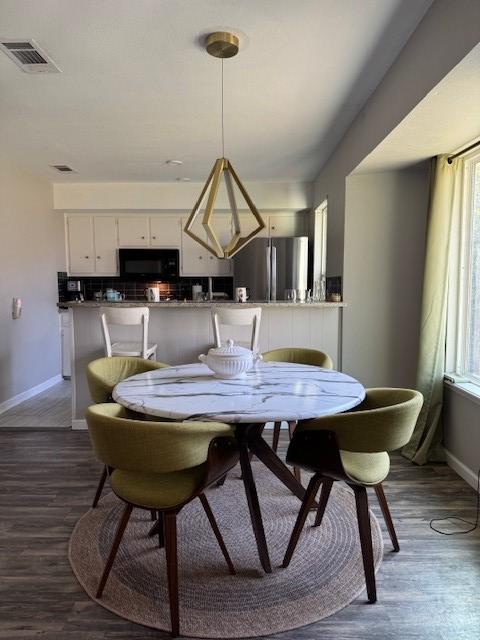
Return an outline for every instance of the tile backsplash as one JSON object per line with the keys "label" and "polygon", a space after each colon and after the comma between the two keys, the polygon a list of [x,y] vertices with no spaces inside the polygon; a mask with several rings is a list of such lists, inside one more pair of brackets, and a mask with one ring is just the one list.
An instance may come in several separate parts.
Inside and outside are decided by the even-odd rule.
{"label": "tile backsplash", "polygon": [[[82,284],[82,291],[86,300],[92,300],[95,292],[101,291],[104,293],[107,288],[116,290],[123,294],[127,300],[145,300],[144,291],[147,286],[160,286],[160,296],[162,300],[169,298],[181,300],[190,300],[192,296],[191,292],[193,284],[201,284],[204,291],[208,291],[208,277],[183,277],[172,283],[163,283],[159,285],[155,282],[126,281],[119,277],[68,277],[66,272],[57,272],[59,303],[68,300],[67,285],[67,280],[79,280]],[[229,299],[233,299],[233,277],[212,277],[213,292],[224,292]]]}

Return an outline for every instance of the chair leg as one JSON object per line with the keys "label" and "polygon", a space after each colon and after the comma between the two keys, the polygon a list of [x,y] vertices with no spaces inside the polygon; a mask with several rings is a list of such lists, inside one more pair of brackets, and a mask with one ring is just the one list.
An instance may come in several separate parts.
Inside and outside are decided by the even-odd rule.
{"label": "chair leg", "polygon": [[[290,439],[291,440],[296,427],[297,423],[296,421],[288,421],[289,440]],[[301,471],[299,467],[298,467],[293,466],[293,473],[297,481],[301,483]]]}
{"label": "chair leg", "polygon": [[157,514],[156,510],[152,509],[150,511],[150,515],[151,521],[156,521],[157,519]]}
{"label": "chair leg", "polygon": [[325,478],[322,483],[320,498],[315,521],[313,526],[317,527],[321,524],[329,498],[330,494],[333,484],[333,480],[329,478]]}
{"label": "chair leg", "polygon": [[376,588],[371,530],[367,491],[364,486],[354,485],[350,485],[354,492],[355,496],[357,515],[361,546],[368,599],[370,603],[376,602]]}
{"label": "chair leg", "polygon": [[159,548],[164,548],[165,546],[164,520],[164,515],[162,511],[158,511],[158,528],[157,532],[158,534],[158,538]]}
{"label": "chair leg", "polygon": [[322,480],[323,479],[315,474],[311,479],[308,486],[290,538],[282,565],[284,568],[288,567],[298,542],[302,530],[310,509],[315,498],[319,486]]}
{"label": "chair leg", "polygon": [[395,529],[391,515],[386,498],[384,493],[382,484],[374,485],[374,489],[386,524],[393,547],[394,551],[397,552],[400,550],[399,544]]}
{"label": "chair leg", "polygon": [[127,503],[121,519],[118,525],[115,537],[99,585],[96,594],[97,599],[101,598],[110,572],[112,567],[123,535],[133,509],[133,505]]}
{"label": "chair leg", "polygon": [[103,489],[108,473],[107,467],[108,466],[104,465],[100,479],[97,488],[94,499],[92,504],[92,508],[96,508],[97,506],[102,493]]}
{"label": "chair leg", "polygon": [[199,497],[203,507],[216,538],[223,555],[227,564],[229,571],[231,575],[236,575],[235,569],[230,557],[222,536],[217,524],[215,518],[205,494],[201,493]]}
{"label": "chair leg", "polygon": [[177,538],[176,521],[176,512],[164,512],[165,545],[167,569],[167,575],[169,598],[171,625],[171,636],[176,638],[179,634],[179,609],[178,586]]}
{"label": "chair leg", "polygon": [[281,422],[277,421],[274,424],[273,436],[272,441],[272,447],[273,451],[277,452],[280,433],[281,427]]}

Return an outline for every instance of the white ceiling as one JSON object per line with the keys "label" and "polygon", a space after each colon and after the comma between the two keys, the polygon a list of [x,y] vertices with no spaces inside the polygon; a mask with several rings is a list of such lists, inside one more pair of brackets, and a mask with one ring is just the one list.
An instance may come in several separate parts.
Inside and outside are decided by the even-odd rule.
{"label": "white ceiling", "polygon": [[[433,0],[174,0],[0,0],[0,37],[35,39],[64,73],[28,75],[0,52],[0,139],[2,151],[34,172],[55,181],[172,181],[183,175],[195,180],[204,180],[215,158],[220,155],[220,62],[208,56],[199,44],[199,35],[228,27],[240,35],[243,50],[236,58],[225,61],[225,105],[226,153],[244,180],[313,180],[357,113],[389,67]],[[53,164],[69,164],[79,173],[62,176],[48,167]],[[170,157],[184,160],[182,170],[164,164]]]}
{"label": "white ceiling", "polygon": [[439,154],[449,154],[467,145],[480,136],[480,45],[478,45],[436,86],[380,144],[374,151],[365,158],[356,169],[354,173],[359,173],[397,169],[418,163]]}

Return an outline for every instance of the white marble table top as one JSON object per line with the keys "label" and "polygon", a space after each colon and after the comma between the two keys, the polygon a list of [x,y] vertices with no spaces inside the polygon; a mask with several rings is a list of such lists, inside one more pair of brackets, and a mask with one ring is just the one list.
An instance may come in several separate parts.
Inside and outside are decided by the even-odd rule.
{"label": "white marble table top", "polygon": [[275,421],[307,419],[342,412],[359,404],[365,396],[365,389],[356,379],[339,372],[308,365],[274,362],[260,362],[241,379],[218,380],[205,364],[192,364],[165,368],[133,376],[121,382],[114,388],[113,397],[115,401],[135,411],[170,419],[206,421],[216,420],[228,423],[255,423]]}

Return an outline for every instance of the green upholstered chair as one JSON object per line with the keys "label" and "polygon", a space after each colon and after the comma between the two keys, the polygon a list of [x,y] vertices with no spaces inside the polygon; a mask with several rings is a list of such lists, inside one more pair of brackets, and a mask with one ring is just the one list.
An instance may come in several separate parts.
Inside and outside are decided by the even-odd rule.
{"label": "green upholstered chair", "polygon": [[[87,366],[86,372],[88,385],[92,400],[96,403],[112,402],[112,391],[116,384],[128,377],[138,374],[169,366],[162,363],[137,357],[103,357],[90,362]],[[92,505],[92,509],[96,507],[100,498],[109,470],[104,466],[98,485]]]}
{"label": "green upholstered chair", "polygon": [[294,434],[287,453],[288,462],[315,473],[310,481],[291,536],[283,562],[284,568],[289,565],[309,511],[313,505],[318,488],[322,485],[318,509],[314,526],[320,526],[334,480],[341,480],[347,483],[354,491],[368,598],[370,602],[376,602],[376,590],[370,522],[366,487],[374,487],[387,526],[394,550],[399,552],[399,544],[382,485],[389,472],[390,464],[389,452],[400,448],[409,441],[423,403],[423,397],[419,392],[407,389],[379,388],[367,390],[363,403],[346,413],[299,422]]}
{"label": "green upholstered chair", "polygon": [[[329,355],[319,350],[304,348],[299,348],[289,347],[287,348],[279,348],[263,353],[262,357],[264,361],[272,361],[293,363],[311,365],[329,369],[333,369],[333,363]],[[274,426],[272,445],[273,450],[277,452],[281,426],[281,422],[277,421]],[[289,437],[291,438],[296,426],[296,421],[289,421],[288,424]],[[300,482],[300,472],[298,468],[294,468],[294,474]]]}
{"label": "green upholstered chair", "polygon": [[176,519],[178,512],[195,497],[199,497],[232,575],[235,571],[207,500],[203,492],[206,487],[216,481],[238,462],[238,450],[232,428],[225,424],[213,422],[155,422],[130,419],[127,410],[117,403],[91,405],[85,414],[95,454],[105,465],[114,469],[111,476],[112,489],[119,498],[125,502],[125,508],[117,529],[114,541],[95,596],[100,599],[133,507],[159,511],[158,532],[161,546],[165,546],[166,556],[172,635],[177,636],[179,631]]}

